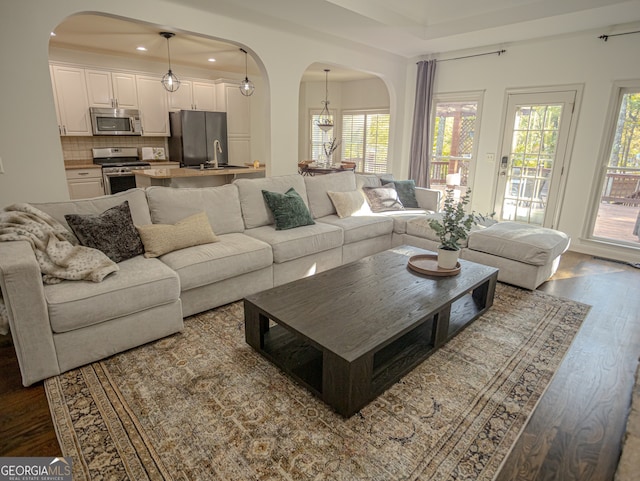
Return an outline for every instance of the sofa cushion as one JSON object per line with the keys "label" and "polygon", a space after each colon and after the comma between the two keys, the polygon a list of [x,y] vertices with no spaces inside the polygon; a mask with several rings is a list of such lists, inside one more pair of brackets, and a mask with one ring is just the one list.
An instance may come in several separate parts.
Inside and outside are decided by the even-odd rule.
{"label": "sofa cushion", "polygon": [[426,215],[433,212],[420,209],[404,209],[406,210],[394,211],[389,211],[372,214],[376,216],[382,216],[393,220],[393,232],[397,234],[403,234],[407,233],[407,225],[409,221],[416,219],[422,219]]}
{"label": "sofa cushion", "polygon": [[392,182],[393,178],[392,174],[355,174],[356,182],[356,188],[361,189],[364,187],[380,187],[382,184],[382,179]]}
{"label": "sofa cushion", "polygon": [[[412,218],[406,221],[406,234],[430,240],[436,242],[441,242],[435,231],[429,226],[429,222],[432,218],[439,220],[443,217],[441,213],[430,213],[423,216]],[[470,235],[475,232],[486,230],[490,226],[496,224],[496,221],[490,218],[488,218],[476,225],[472,226]],[[459,241],[460,247],[467,247],[469,238]]]}
{"label": "sofa cushion", "polygon": [[144,256],[148,258],[151,257],[157,257],[167,253],[189,247],[218,241],[210,226],[207,216],[204,212],[191,215],[174,224],[153,224],[137,227],[144,245]]}
{"label": "sofa cushion", "polygon": [[351,171],[332,173],[324,175],[308,176],[304,177],[308,200],[311,213],[314,218],[322,217],[336,213],[335,207],[328,195],[328,191],[337,192],[351,192],[356,191],[356,185],[355,174]]}
{"label": "sofa cushion", "polygon": [[501,222],[484,229],[473,232],[469,235],[468,245],[469,249],[482,252],[528,264],[542,266],[547,264],[566,251],[570,242],[569,237],[562,232],[555,230],[532,225],[513,222]]}
{"label": "sofa cushion", "polygon": [[83,246],[89,247],[100,250],[116,263],[143,254],[144,250],[140,237],[133,223],[128,202],[126,199],[123,203],[108,209],[100,214],[66,214],[65,219],[75,235]]}
{"label": "sofa cushion", "polygon": [[152,222],[156,224],[173,224],[190,215],[203,211],[207,214],[210,226],[217,235],[235,232],[244,232],[244,226],[237,187],[231,183],[217,187],[191,188],[177,188],[153,186],[146,189],[146,193]]}
{"label": "sofa cushion", "polygon": [[120,262],[118,272],[106,277],[100,284],[87,281],[64,281],[58,284],[44,285],[44,293],[47,303],[51,327],[54,332],[61,333],[111,320],[157,306],[175,302],[180,296],[180,281],[178,275],[166,265],[158,259],[146,259],[142,255]]}
{"label": "sofa cushion", "polygon": [[393,184],[404,207],[407,208],[418,208],[419,206],[416,198],[415,189],[415,181],[411,179],[409,180],[393,180],[381,179],[382,185],[383,187],[391,183]]}
{"label": "sofa cushion", "polygon": [[219,242],[206,244],[187,248],[164,255],[159,259],[179,274],[182,292],[191,289],[262,269],[271,265],[273,260],[271,247],[267,244],[244,234],[236,233],[218,235]]}
{"label": "sofa cushion", "polygon": [[[406,234],[427,239],[432,241],[439,242],[439,238],[437,234],[429,225],[429,221],[432,219],[441,219],[441,214],[427,214],[427,215],[409,220],[406,224]],[[467,245],[467,241],[465,240],[460,242],[462,248]]]}
{"label": "sofa cushion", "polygon": [[262,194],[275,220],[276,230],[286,230],[308,225],[311,225],[315,223],[308,209],[306,204],[294,188],[291,188],[284,194],[262,190]]}
{"label": "sofa cushion", "polygon": [[344,192],[338,192],[328,191],[327,194],[335,208],[335,211],[339,218],[345,218],[354,215],[358,216],[365,215],[371,215],[372,212],[364,194],[362,190],[354,190],[356,191]]}
{"label": "sofa cushion", "polygon": [[118,205],[125,201],[128,201],[132,219],[135,225],[143,225],[151,223],[151,219],[144,189],[131,189],[126,191],[111,195],[93,198],[70,201],[43,203],[32,203],[32,205],[55,218],[71,231],[65,219],[65,214],[99,214],[110,208]]}
{"label": "sofa cushion", "polygon": [[295,229],[277,231],[273,225],[264,226],[244,231],[246,234],[263,241],[272,246],[273,254],[273,263],[281,263],[342,246],[344,237],[342,228],[318,222],[313,225],[305,226]]}
{"label": "sofa cushion", "polygon": [[394,210],[403,210],[404,208],[400,200],[393,184],[389,183],[384,187],[363,187],[363,190],[367,198],[369,204],[373,212],[380,212]]}
{"label": "sofa cushion", "polygon": [[266,190],[272,192],[284,193],[288,190],[293,187],[308,207],[306,188],[302,175],[296,174],[292,175],[277,176],[264,178],[242,179],[236,179],[232,184],[237,185],[245,228],[248,229],[267,225],[274,224],[274,218],[265,201],[262,194],[262,190]]}
{"label": "sofa cushion", "polygon": [[393,231],[394,223],[391,217],[371,215],[372,216],[353,216],[344,218],[340,218],[335,215],[331,215],[316,220],[318,221],[339,227],[344,230],[344,244],[348,244],[366,239],[368,239],[391,234]]}

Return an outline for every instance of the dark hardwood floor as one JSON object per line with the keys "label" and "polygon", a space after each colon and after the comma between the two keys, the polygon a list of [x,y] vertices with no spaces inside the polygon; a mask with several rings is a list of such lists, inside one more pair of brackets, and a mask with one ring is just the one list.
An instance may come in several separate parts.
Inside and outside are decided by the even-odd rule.
{"label": "dark hardwood floor", "polygon": [[51,456],[58,456],[62,455],[54,430],[42,381],[28,388],[23,388],[15,351],[10,336],[0,336],[0,371],[2,375],[0,379],[0,456],[4,457]]}
{"label": "dark hardwood floor", "polygon": [[[498,476],[497,481],[553,480],[562,481],[612,481],[620,453],[636,367],[640,353],[640,270],[623,264],[568,252],[563,257],[559,270],[553,278],[541,286],[540,290],[554,295],[579,301],[593,306],[564,361]],[[53,456],[61,454],[55,435],[42,383],[29,388],[22,387],[16,357],[9,336],[0,336],[0,365],[3,374],[0,383],[0,456]]]}

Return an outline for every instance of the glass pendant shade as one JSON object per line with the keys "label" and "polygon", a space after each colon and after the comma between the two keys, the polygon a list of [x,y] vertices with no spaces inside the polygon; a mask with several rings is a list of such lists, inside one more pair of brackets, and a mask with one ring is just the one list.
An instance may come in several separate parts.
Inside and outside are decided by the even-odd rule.
{"label": "glass pendant shade", "polygon": [[325,99],[326,100],[322,101],[323,105],[323,109],[320,114],[316,124],[322,131],[326,132],[332,129],[334,125],[333,122],[333,118],[328,108],[329,103],[328,96],[328,75],[329,69],[325,69]]}
{"label": "glass pendant shade", "polygon": [[180,81],[175,74],[172,73],[171,69],[170,68],[166,74],[163,77],[161,82],[166,90],[170,92],[174,92],[178,89],[180,85]]}
{"label": "glass pendant shade", "polygon": [[166,91],[175,92],[180,86],[180,81],[176,75],[172,72],[171,67],[170,55],[169,44],[169,39],[173,37],[175,34],[168,32],[160,32],[160,35],[164,37],[167,41],[168,62],[169,66],[168,71],[162,78],[161,82]]}
{"label": "glass pendant shade", "polygon": [[243,96],[250,96],[254,93],[255,87],[253,83],[248,79],[247,66],[247,51],[242,48],[239,49],[245,54],[245,79],[239,83],[239,87],[240,90]]}
{"label": "glass pendant shade", "polygon": [[255,87],[254,85],[246,76],[245,79],[241,82],[239,86],[241,93],[245,96],[250,96],[254,93]]}

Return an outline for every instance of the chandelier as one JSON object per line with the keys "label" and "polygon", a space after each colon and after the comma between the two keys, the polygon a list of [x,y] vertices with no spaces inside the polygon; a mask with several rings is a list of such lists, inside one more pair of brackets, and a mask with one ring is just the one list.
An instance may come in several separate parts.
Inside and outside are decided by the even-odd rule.
{"label": "chandelier", "polygon": [[167,41],[168,60],[169,66],[168,72],[163,76],[161,82],[164,87],[167,91],[172,92],[176,91],[180,86],[180,81],[175,74],[172,73],[171,66],[169,44],[169,39],[173,37],[176,34],[169,32],[160,32],[160,35],[164,37]]}
{"label": "chandelier", "polygon": [[324,106],[320,114],[316,124],[322,131],[327,132],[333,128],[333,119],[328,108],[329,103],[328,96],[328,77],[329,69],[324,69],[325,75],[325,100],[322,102]]}
{"label": "chandelier", "polygon": [[240,82],[239,86],[241,93],[245,96],[251,96],[254,92],[255,87],[253,83],[248,79],[247,68],[247,51],[242,48],[239,49],[245,54],[245,79]]}

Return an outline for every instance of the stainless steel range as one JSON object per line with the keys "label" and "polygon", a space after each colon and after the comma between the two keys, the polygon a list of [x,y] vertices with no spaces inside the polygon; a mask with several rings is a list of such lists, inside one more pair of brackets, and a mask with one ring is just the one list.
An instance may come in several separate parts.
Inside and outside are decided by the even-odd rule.
{"label": "stainless steel range", "polygon": [[115,147],[110,148],[102,148],[92,149],[93,159],[94,164],[98,164],[102,166],[102,171],[105,189],[105,194],[112,194],[130,189],[136,187],[134,171],[144,169],[150,166],[149,162],[139,161],[138,148]]}

